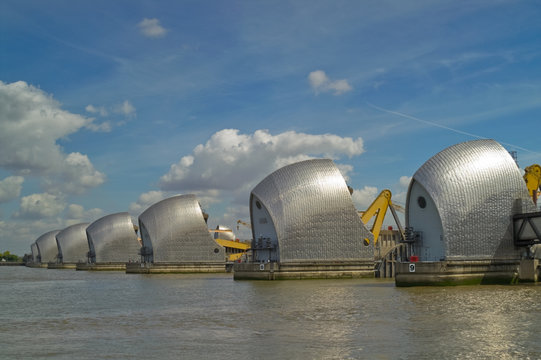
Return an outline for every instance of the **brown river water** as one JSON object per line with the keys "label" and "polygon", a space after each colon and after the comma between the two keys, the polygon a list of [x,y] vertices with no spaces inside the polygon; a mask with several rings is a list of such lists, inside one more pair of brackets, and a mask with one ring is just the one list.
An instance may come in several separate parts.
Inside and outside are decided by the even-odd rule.
{"label": "brown river water", "polygon": [[0,359],[381,359],[541,359],[541,285],[432,287],[396,288],[393,281],[372,279],[346,280],[259,281],[234,281],[231,274],[205,274],[137,275],[120,272],[84,272],[72,270],[53,270],[18,267],[0,267]]}

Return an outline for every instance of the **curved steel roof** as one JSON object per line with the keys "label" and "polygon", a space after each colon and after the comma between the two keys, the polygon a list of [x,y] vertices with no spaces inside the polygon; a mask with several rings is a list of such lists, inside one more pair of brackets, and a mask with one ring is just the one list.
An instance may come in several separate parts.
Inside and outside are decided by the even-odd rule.
{"label": "curved steel roof", "polygon": [[86,231],[85,231],[89,224],[90,223],[78,223],[70,226],[59,232],[56,236],[58,247],[58,251],[62,258],[62,263],[68,263],[87,262],[87,256],[89,249]]}
{"label": "curved steel roof", "polygon": [[31,250],[32,262],[38,262],[39,251],[37,247],[36,243],[32,243],[31,246]]}
{"label": "curved steel roof", "polygon": [[134,227],[130,216],[128,212],[122,212],[105,216],[91,223],[86,229],[89,247],[95,258],[95,263],[109,263],[114,262],[125,263],[138,258],[138,254],[140,247]]}
{"label": "curved steel roof", "polygon": [[252,224],[253,238],[256,239],[257,225],[254,221],[252,202],[254,195],[267,210],[273,223],[278,242],[279,262],[353,260],[373,258],[373,246],[363,246],[363,239],[369,238],[373,244],[373,236],[361,221],[355,208],[345,180],[331,159],[313,159],[292,164],[277,170],[266,177],[251,191],[250,210]]}
{"label": "curved steel roof", "polygon": [[209,232],[196,196],[192,194],[174,196],[163,200],[151,206],[139,216],[139,228],[144,247],[152,250],[152,258],[154,263],[167,262],[177,263],[182,262],[225,262],[225,253],[224,248],[215,242]]}
{"label": "curved steel roof", "polygon": [[41,263],[55,262],[58,254],[58,248],[55,236],[61,231],[59,230],[53,230],[41,235],[36,241],[35,243],[37,247],[39,254],[39,258]]}
{"label": "curved steel roof", "polygon": [[[408,191],[407,208],[410,208],[410,195],[412,187],[417,183],[421,185],[431,197],[435,204],[442,222],[443,238],[447,258],[516,257],[518,253],[513,246],[512,231],[512,214],[536,210],[530,198],[520,170],[510,155],[500,144],[493,140],[476,140],[451,146],[429,159],[414,175]],[[406,216],[406,223],[411,222],[409,210]]]}

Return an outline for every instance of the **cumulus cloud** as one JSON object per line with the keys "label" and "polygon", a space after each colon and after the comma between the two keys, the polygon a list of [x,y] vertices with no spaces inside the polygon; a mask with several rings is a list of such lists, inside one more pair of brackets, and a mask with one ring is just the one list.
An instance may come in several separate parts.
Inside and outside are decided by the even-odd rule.
{"label": "cumulus cloud", "polygon": [[149,192],[141,194],[136,202],[131,203],[129,208],[129,212],[133,214],[140,214],[150,206],[157,202],[162,200],[168,197],[168,193],[161,191],[149,191]]}
{"label": "cumulus cloud", "polygon": [[155,18],[150,19],[144,18],[138,25],[141,32],[145,37],[154,38],[158,38],[162,37],[166,35],[167,31],[164,27],[162,27],[159,20]]}
{"label": "cumulus cloud", "polygon": [[76,193],[79,192],[77,188],[87,189],[95,187],[101,184],[105,181],[105,175],[102,173],[96,170],[86,155],[76,152],[68,154],[65,160],[66,168],[63,173],[66,179],[66,183],[70,186],[74,187],[71,191]]}
{"label": "cumulus cloud", "polygon": [[377,187],[366,186],[361,189],[355,189],[352,195],[352,199],[356,208],[361,211],[366,210],[374,200],[379,193]]}
{"label": "cumulus cloud", "polygon": [[71,204],[67,207],[66,214],[66,226],[68,226],[79,223],[84,222],[92,222],[98,219],[103,216],[103,210],[96,208],[85,210],[84,207],[78,204]]}
{"label": "cumulus cloud", "polygon": [[20,202],[20,210],[14,214],[14,218],[33,219],[47,218],[56,216],[62,212],[66,208],[66,203],[62,197],[47,193],[39,193],[23,197]]}
{"label": "cumulus cloud", "polygon": [[191,154],[181,158],[179,162],[171,166],[169,172],[162,176],[160,180],[160,188],[167,191],[230,190],[238,191],[254,185],[274,170],[291,163],[316,157],[337,158],[345,156],[350,157],[364,153],[363,141],[360,137],[356,139],[329,134],[319,135],[312,135],[290,131],[274,135],[270,134],[267,130],[258,130],[251,134],[241,134],[235,129],[224,129],[212,135],[210,139],[204,144],[197,145]]}
{"label": "cumulus cloud", "polygon": [[78,153],[65,154],[57,143],[58,140],[92,124],[93,119],[85,117],[62,110],[59,103],[43,91],[21,81],[9,84],[0,81],[0,167],[21,174],[32,176],[42,176],[46,184],[54,183],[56,187],[71,192],[80,193],[85,190],[103,183],[105,175],[96,170],[86,155]]}
{"label": "cumulus cloud", "polygon": [[[163,191],[150,191],[140,195],[137,201],[131,203],[129,208],[129,212],[134,215],[138,215],[145,211],[149,207],[154,204],[164,199],[172,196],[179,195],[179,192]],[[210,190],[198,191],[191,191],[188,193],[196,195],[199,202],[202,208],[206,208],[219,201],[219,190],[208,189]]]}
{"label": "cumulus cloud", "polygon": [[20,176],[10,176],[0,181],[0,203],[7,202],[12,200],[18,198],[22,189],[22,183],[24,182],[24,178]]}
{"label": "cumulus cloud", "polygon": [[[258,130],[250,134],[242,134],[238,129],[225,129],[214,133],[206,143],[197,145],[190,154],[185,155],[176,163],[171,166],[169,171],[160,178],[159,186],[161,191],[153,191],[143,194],[136,203],[131,204],[130,209],[132,213],[141,212],[154,203],[174,193],[193,194],[197,196],[202,207],[209,212],[209,228],[220,224],[234,228],[238,219],[249,220],[248,208],[247,204],[250,191],[261,180],[275,170],[295,162],[315,158],[330,158],[336,160],[345,157],[357,156],[364,152],[363,140],[359,138],[341,137],[333,134],[313,135],[291,131],[285,132],[275,135],[266,130]],[[345,177],[353,168],[349,165],[337,164],[338,168]],[[248,229],[241,229],[240,236],[247,239],[250,235]]]}
{"label": "cumulus cloud", "polygon": [[[132,118],[136,116],[136,109],[130,101],[126,100],[119,104],[109,107],[109,111],[105,106],[100,106],[98,107],[91,104],[86,106],[85,110],[89,113],[101,117],[105,117],[109,116],[110,112],[115,114],[119,114],[129,118]],[[97,123],[94,118],[89,118],[93,121],[84,126],[90,130],[96,132],[110,132],[114,125],[123,125],[126,121],[119,121],[113,124],[110,120]]]}
{"label": "cumulus cloud", "polygon": [[106,121],[99,124],[93,122],[87,125],[86,128],[92,131],[97,132],[109,132],[112,130],[112,126],[110,122],[108,121]]}
{"label": "cumulus cloud", "polygon": [[124,102],[120,104],[115,107],[115,112],[125,115],[125,116],[132,117],[136,115],[136,110],[134,106],[127,100],[124,101]]}
{"label": "cumulus cloud", "polygon": [[86,106],[85,110],[90,113],[95,114],[97,114],[101,116],[106,116],[108,115],[108,111],[103,106],[99,107],[95,107],[94,105],[90,104]]}
{"label": "cumulus cloud", "polygon": [[60,109],[60,104],[44,92],[23,82],[18,82],[7,84],[0,82],[0,166],[12,170],[27,170],[33,172],[43,171],[61,162],[64,157],[56,141],[77,131],[91,121],[81,116]]}
{"label": "cumulus cloud", "polygon": [[104,183],[107,177],[104,174],[96,170],[86,155],[76,152],[67,155],[63,161],[57,165],[58,171],[43,178],[42,185],[48,192],[55,193],[59,192],[69,194],[83,194],[88,190]]}
{"label": "cumulus cloud", "polygon": [[345,79],[337,80],[331,80],[323,70],[317,70],[312,72],[308,75],[308,79],[311,86],[316,93],[334,92],[334,95],[340,95],[346,92],[353,90],[352,86]]}
{"label": "cumulus cloud", "polygon": [[412,179],[412,177],[410,176],[401,176],[399,180],[399,183],[402,187],[407,188],[408,188],[410,183]]}
{"label": "cumulus cloud", "polygon": [[393,198],[393,203],[402,207],[405,207],[405,205],[407,197],[407,191],[412,178],[411,176],[401,176],[399,179],[398,185],[394,192],[393,193],[392,200]]}

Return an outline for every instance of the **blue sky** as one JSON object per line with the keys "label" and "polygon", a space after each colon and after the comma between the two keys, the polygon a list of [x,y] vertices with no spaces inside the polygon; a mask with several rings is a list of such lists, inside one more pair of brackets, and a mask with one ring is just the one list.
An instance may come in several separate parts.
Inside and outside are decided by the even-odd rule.
{"label": "blue sky", "polygon": [[[249,191],[270,172],[291,162],[316,157],[333,157],[354,190],[354,203],[361,210],[382,190],[391,189],[395,202],[404,204],[409,179],[428,158],[452,144],[479,138],[493,138],[517,153],[520,167],[541,162],[541,148],[537,133],[541,102],[541,9],[536,1],[220,1],[44,1],[3,0],[0,5],[0,249],[23,255],[40,234],[79,222],[90,222],[110,213],[129,211],[134,219],[151,204],[172,194],[195,193],[210,216],[209,226],[220,224],[236,228],[236,219],[248,220]],[[247,228],[240,228],[238,236],[250,236]]]}

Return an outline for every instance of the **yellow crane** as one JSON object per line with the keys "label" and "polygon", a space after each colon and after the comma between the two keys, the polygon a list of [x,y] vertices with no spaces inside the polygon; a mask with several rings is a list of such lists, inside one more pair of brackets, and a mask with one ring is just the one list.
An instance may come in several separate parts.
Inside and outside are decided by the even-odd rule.
{"label": "yellow crane", "polygon": [[240,223],[241,224],[249,228],[251,228],[251,225],[239,219],[238,221],[237,219],[237,229],[238,231],[240,227]]}
{"label": "yellow crane", "polygon": [[530,195],[535,204],[537,205],[538,191],[541,185],[541,166],[537,164],[533,164],[525,168],[525,172],[523,176]]}
{"label": "yellow crane", "polygon": [[[386,189],[382,191],[365,211],[360,212],[361,221],[366,225],[374,216],[375,218],[374,222],[370,230],[374,237],[374,245],[377,243],[382,224],[388,208],[390,209],[394,219],[399,229],[401,236],[404,240],[403,230],[395,210],[403,211],[403,208],[397,205],[393,204],[391,200],[392,194],[390,190]],[[369,245],[369,239],[364,239],[365,245]]]}

